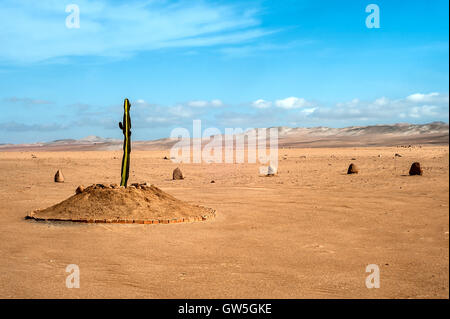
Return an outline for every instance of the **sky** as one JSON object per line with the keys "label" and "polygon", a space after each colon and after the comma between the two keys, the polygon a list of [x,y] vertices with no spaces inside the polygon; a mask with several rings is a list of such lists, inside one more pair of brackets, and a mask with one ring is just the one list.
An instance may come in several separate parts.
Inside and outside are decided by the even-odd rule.
{"label": "sky", "polygon": [[[280,126],[301,127],[324,126],[334,127],[402,123],[449,122],[449,1],[354,0],[350,1],[325,0],[305,1],[279,0],[175,1],[155,0],[145,1],[29,0],[0,0],[0,143],[31,143],[70,138],[77,139],[92,135],[120,139],[123,135],[117,124],[122,119],[124,98],[130,98],[133,137],[136,141],[169,137],[173,128],[182,127],[192,130],[192,120],[202,120],[202,128],[216,127],[223,132],[225,128],[250,128]],[[365,9],[371,3],[379,7],[379,28],[367,28],[366,19],[375,12]],[[73,9],[65,11],[71,3],[79,9],[79,27],[73,27],[76,22]]]}

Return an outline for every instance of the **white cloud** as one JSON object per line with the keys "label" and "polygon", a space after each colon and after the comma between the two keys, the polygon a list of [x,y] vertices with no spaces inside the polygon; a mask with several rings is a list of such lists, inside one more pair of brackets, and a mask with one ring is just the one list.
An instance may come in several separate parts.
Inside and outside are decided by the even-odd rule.
{"label": "white cloud", "polygon": [[218,99],[216,99],[209,101],[203,100],[199,100],[189,101],[184,104],[187,106],[196,108],[215,107],[220,107],[224,105],[222,101]]}
{"label": "white cloud", "polygon": [[293,109],[311,106],[311,103],[307,101],[303,98],[293,97],[289,97],[284,99],[278,100],[275,101],[275,105],[278,107],[286,109]]}
{"label": "white cloud", "polygon": [[338,103],[332,107],[321,106],[316,108],[313,112],[309,113],[309,117],[330,120],[352,120],[390,122],[394,119],[413,120],[432,120],[448,118],[449,106],[449,94],[433,93],[426,94],[416,93],[403,98],[397,99],[389,99],[385,97],[378,98],[373,101],[362,101],[358,99],[354,99],[350,101]]}
{"label": "white cloud", "polygon": [[259,99],[252,102],[252,106],[256,108],[262,109],[269,108],[272,106],[272,102],[271,101],[267,101],[263,99]]}
{"label": "white cloud", "polygon": [[426,94],[416,93],[408,96],[407,99],[408,100],[414,102],[427,102],[432,101],[432,100],[440,95],[439,93],[434,92],[432,93]]}
{"label": "white cloud", "polygon": [[306,108],[302,110],[302,114],[303,113],[307,115],[311,114],[318,108]]}

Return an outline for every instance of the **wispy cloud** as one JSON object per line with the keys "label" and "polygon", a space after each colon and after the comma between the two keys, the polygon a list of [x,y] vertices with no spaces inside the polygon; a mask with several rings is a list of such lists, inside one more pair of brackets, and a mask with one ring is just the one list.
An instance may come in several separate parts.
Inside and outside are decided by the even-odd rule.
{"label": "wispy cloud", "polygon": [[0,61],[9,62],[27,63],[52,59],[58,60],[66,57],[77,56],[127,57],[137,52],[175,47],[196,47],[245,43],[275,32],[262,27],[257,10],[248,8],[244,5],[220,5],[214,2],[194,1],[180,1],[173,3],[162,1],[129,1],[122,3],[103,1],[92,2],[85,0],[75,1],[80,9],[80,28],[68,29],[65,25],[65,19],[69,14],[65,12],[65,2],[53,0],[30,1],[20,0],[7,0],[2,2],[0,14],[0,38],[3,47],[0,53]]}
{"label": "wispy cloud", "polygon": [[9,98],[4,98],[3,101],[9,103],[29,105],[37,105],[52,104],[53,102],[46,100],[40,99],[26,98],[28,97],[23,98],[15,97],[7,97]]}
{"label": "wispy cloud", "polygon": [[56,124],[31,124],[12,122],[6,122],[0,124],[0,130],[4,131],[15,132],[41,132],[46,131],[44,132],[58,131],[62,130],[67,129],[67,126]]}
{"label": "wispy cloud", "polygon": [[209,101],[203,100],[199,100],[189,101],[185,103],[187,106],[192,107],[220,107],[224,105],[222,101],[218,99],[216,99]]}
{"label": "wispy cloud", "polygon": [[[251,127],[290,126],[308,126],[315,125],[326,126],[380,124],[396,122],[429,122],[439,120],[448,121],[449,105],[449,93],[414,93],[403,98],[393,99],[385,97],[380,97],[370,101],[355,99],[330,105],[325,105],[319,102],[311,102],[301,98],[293,96],[272,101],[259,99],[251,103],[253,108],[239,108],[228,105],[217,99],[209,100],[198,100],[170,105],[163,105],[148,102],[142,99],[131,101],[132,107],[132,125],[138,132],[142,129],[167,129],[168,136],[172,127],[191,127],[193,119],[199,119],[208,122],[210,126],[247,128]],[[76,103],[70,105],[74,109],[73,118],[65,119],[64,123],[48,123],[33,121],[29,123],[19,123],[14,121],[1,123],[0,130],[12,132],[48,132],[65,130],[76,127],[88,127],[115,130],[122,115],[122,109],[121,105],[106,107],[93,106],[88,104]]]}

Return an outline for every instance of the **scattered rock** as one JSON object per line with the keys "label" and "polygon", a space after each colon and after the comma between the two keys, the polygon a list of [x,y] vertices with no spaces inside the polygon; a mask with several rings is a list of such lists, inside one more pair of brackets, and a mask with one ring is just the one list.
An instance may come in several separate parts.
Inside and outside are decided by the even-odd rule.
{"label": "scattered rock", "polygon": [[422,175],[423,173],[419,162],[414,162],[411,166],[409,171],[409,175],[413,176],[414,175]]}
{"label": "scattered rock", "polygon": [[351,163],[349,166],[347,173],[348,174],[358,174],[359,170],[358,172],[358,169],[355,164]]}
{"label": "scattered rock", "polygon": [[61,170],[58,170],[55,175],[54,178],[54,182],[63,183],[64,181],[64,177]]}
{"label": "scattered rock", "polygon": [[271,166],[268,167],[267,176],[274,176],[276,174],[277,170],[277,169]]}
{"label": "scattered rock", "polygon": [[33,158],[37,158],[37,156],[33,154],[31,154],[32,159]]}
{"label": "scattered rock", "polygon": [[76,190],[76,194],[81,194],[85,189],[83,185],[79,185],[81,186],[78,186]]}
{"label": "scattered rock", "polygon": [[173,172],[173,180],[183,180],[184,178],[184,177],[180,169],[177,167]]}

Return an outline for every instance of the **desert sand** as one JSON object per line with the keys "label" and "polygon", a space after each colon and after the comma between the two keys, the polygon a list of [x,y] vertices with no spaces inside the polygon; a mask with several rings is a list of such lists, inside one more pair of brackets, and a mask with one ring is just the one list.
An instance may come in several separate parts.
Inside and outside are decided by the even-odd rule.
{"label": "desert sand", "polygon": [[[85,224],[66,222],[41,222],[23,219],[29,212],[54,205],[73,195],[77,186],[99,183],[119,183],[122,151],[28,152],[0,152],[1,181],[0,185],[1,217],[0,240],[0,297],[9,298],[449,298],[449,146],[424,146],[407,148],[389,147],[279,149],[278,175],[271,177],[258,176],[258,164],[176,164],[163,158],[169,151],[131,151],[130,182],[148,182],[181,200],[216,210],[216,218],[202,222],[156,225],[114,224]],[[366,289],[366,267],[376,263],[380,269],[381,288]],[[66,267],[76,263],[80,269],[80,289],[66,289]],[[408,176],[410,165],[416,161],[421,162],[424,176]],[[178,165],[186,179],[174,181],[171,174]],[[64,173],[65,183],[54,183],[53,176],[59,168]],[[358,166],[359,174],[347,175],[347,168],[352,161]]]}

